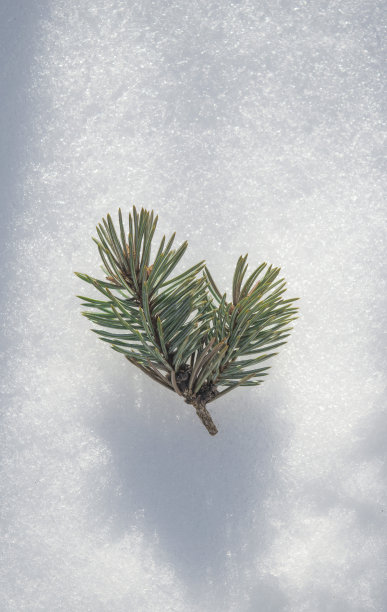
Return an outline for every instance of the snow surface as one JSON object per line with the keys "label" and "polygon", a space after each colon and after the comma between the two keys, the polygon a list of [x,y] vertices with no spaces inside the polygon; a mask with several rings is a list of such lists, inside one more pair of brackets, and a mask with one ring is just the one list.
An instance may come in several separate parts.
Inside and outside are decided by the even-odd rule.
{"label": "snow surface", "polygon": [[[1,93],[2,271],[2,372],[1,487],[2,525],[0,609],[5,611],[276,612],[384,612],[387,608],[386,501],[385,323],[385,227],[382,114],[385,2],[376,0],[265,0],[199,1],[49,0],[1,0]],[[134,205],[153,208],[159,213],[159,235],[177,230],[178,241],[189,240],[184,266],[205,258],[220,286],[229,289],[236,259],[248,250],[251,266],[266,261],[282,267],[290,297],[300,296],[301,317],[262,387],[237,390],[210,406],[220,433],[212,439],[189,407],[165,389],[152,384],[90,332],[75,295],[89,290],[72,272],[99,273],[98,253],[90,238],[100,217]]]}

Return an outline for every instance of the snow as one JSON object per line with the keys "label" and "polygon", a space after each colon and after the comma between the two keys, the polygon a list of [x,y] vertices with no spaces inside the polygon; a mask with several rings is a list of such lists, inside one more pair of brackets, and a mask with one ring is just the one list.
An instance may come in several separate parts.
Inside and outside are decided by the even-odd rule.
{"label": "snow", "polygon": [[[3,0],[1,8],[1,172],[3,199],[1,311],[3,339],[1,456],[2,544],[0,609],[10,611],[273,612],[382,612],[387,609],[385,351],[385,219],[382,151],[385,126],[382,112],[384,3],[380,0],[287,1],[127,2],[120,0],[39,0],[33,3]],[[300,296],[300,319],[262,387],[236,390],[210,406],[220,434],[210,437],[192,410],[164,388],[152,384],[91,333],[75,296],[88,290],[72,271],[98,274],[98,254],[91,239],[102,216],[137,204],[159,213],[158,236],[177,230],[177,240],[190,242],[184,263],[187,267],[204,258],[221,288],[230,290],[232,272],[239,255],[248,252],[251,266],[265,261],[282,267],[290,297]]]}

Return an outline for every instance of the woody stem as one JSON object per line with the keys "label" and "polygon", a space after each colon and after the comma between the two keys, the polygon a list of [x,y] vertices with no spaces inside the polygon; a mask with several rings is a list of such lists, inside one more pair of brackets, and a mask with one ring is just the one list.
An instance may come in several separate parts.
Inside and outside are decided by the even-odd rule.
{"label": "woody stem", "polygon": [[192,403],[195,408],[198,416],[206,428],[210,435],[214,435],[218,433],[218,431],[212,419],[210,414],[206,408],[206,403],[202,400],[198,399]]}

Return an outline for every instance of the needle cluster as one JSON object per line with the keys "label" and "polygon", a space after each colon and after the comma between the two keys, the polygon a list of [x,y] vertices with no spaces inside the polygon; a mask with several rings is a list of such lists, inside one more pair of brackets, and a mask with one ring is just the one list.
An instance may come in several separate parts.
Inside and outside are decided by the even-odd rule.
{"label": "needle cluster", "polygon": [[126,359],[155,381],[179,395],[196,409],[197,414],[211,435],[217,434],[217,429],[206,406],[237,387],[260,385],[270,366],[262,367],[262,363],[276,354],[273,350],[284,344],[291,329],[289,325],[296,317],[295,299],[283,299],[285,280],[277,278],[281,269],[263,263],[245,279],[247,271],[247,255],[238,259],[233,277],[232,302],[220,292],[203,260],[177,276],[171,276],[188,246],[186,241],[174,250],[175,232],[168,241],[164,235],[153,259],[151,255],[152,242],[158,219],[153,213],[143,209],[139,214],[134,206],[128,218],[128,230],[124,225],[121,210],[118,211],[118,230],[109,215],[97,227],[98,238],[93,238],[97,245],[103,264],[104,281],[76,272],[78,277],[95,287],[102,296],[98,299],[78,295],[89,310],[82,313],[98,328],[92,330],[116,351],[122,353]]}

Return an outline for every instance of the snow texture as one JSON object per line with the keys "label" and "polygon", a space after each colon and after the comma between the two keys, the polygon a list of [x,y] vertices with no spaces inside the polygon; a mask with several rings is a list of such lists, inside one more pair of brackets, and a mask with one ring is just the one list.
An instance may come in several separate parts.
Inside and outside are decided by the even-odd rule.
{"label": "snow texture", "polygon": [[[38,611],[181,612],[384,612],[387,608],[386,394],[385,389],[385,226],[383,150],[383,73],[386,2],[375,0],[215,0],[203,1],[51,0],[2,0],[0,9],[1,49],[2,316],[1,539],[0,609],[6,612]],[[236,259],[248,251],[252,267],[264,261],[281,266],[291,298],[299,295],[301,312],[289,343],[273,361],[271,373],[262,387],[237,390],[211,405],[219,435],[210,437],[190,407],[165,389],[150,382],[90,332],[75,295],[88,290],[72,271],[99,275],[99,255],[91,238],[101,217],[135,205],[154,209],[159,215],[158,237],[176,230],[178,242],[190,241],[181,269],[205,258],[220,286],[229,291]]]}

